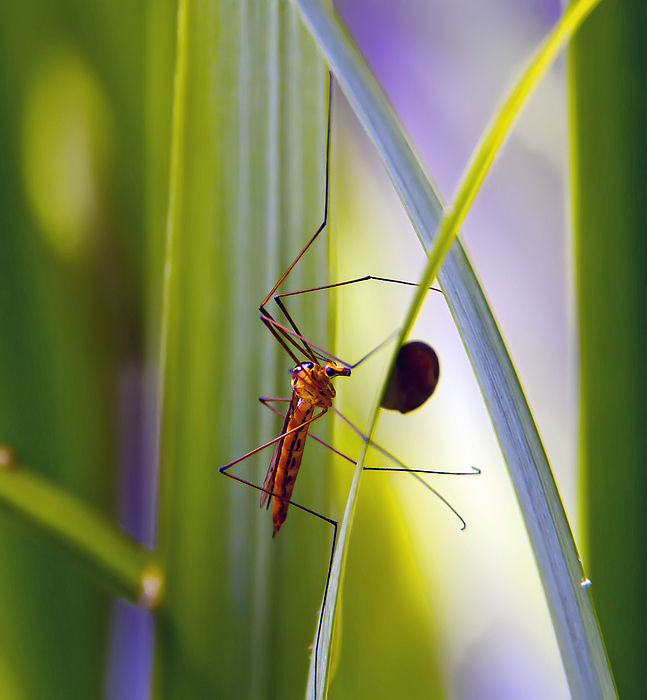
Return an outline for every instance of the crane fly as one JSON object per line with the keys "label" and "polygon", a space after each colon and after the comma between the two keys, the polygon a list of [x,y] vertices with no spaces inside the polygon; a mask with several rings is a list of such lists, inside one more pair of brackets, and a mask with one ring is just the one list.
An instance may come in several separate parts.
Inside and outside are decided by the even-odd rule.
{"label": "crane fly", "polygon": [[[283,418],[283,425],[277,437],[219,468],[220,473],[261,492],[260,507],[272,505],[273,538],[285,522],[290,504],[332,525],[333,533],[328,569],[321,610],[325,608],[337,538],[338,522],[291,499],[310,426],[331,409],[355,432],[374,449],[396,465],[392,467],[362,467],[368,471],[407,471],[448,506],[465,527],[465,522],[456,510],[418,474],[472,475],[481,473],[475,466],[466,472],[435,471],[409,468],[384,448],[374,442],[333,406],[336,393],[332,380],[338,377],[349,377],[353,370],[391,340],[393,335],[354,364],[347,363],[303,337],[283,302],[286,297],[340,287],[372,280],[411,286],[417,285],[399,280],[368,275],[343,282],[293,292],[275,293],[327,225],[329,205],[329,173],[331,138],[332,94],[332,74],[329,74],[324,209],[323,222],[259,306],[260,318],[294,363],[291,373],[291,398],[259,398],[261,402]],[[419,407],[433,394],[439,378],[439,362],[435,351],[425,343],[414,341],[402,345],[388,381],[381,407],[406,413]],[[264,449],[274,444],[274,451],[263,485],[259,486],[227,471],[232,467]],[[266,307],[272,297],[287,321],[286,326],[275,320]],[[317,697],[317,659],[323,616],[320,615],[316,634],[314,688]],[[350,462],[356,462],[316,436],[310,436]],[[289,404],[285,415],[272,406],[273,401]]]}
{"label": "crane fly", "polygon": [[[330,360],[321,365],[313,353],[313,359],[297,364],[291,372],[292,395],[264,482],[260,502],[261,509],[271,495],[274,537],[286,519],[288,508],[302,459],[309,427],[317,407],[322,411],[315,418],[322,416],[332,405],[336,392],[331,380],[336,377],[351,375],[351,368],[334,360]],[[382,403],[383,408],[406,413],[419,407],[432,395],[439,378],[439,363],[435,351],[422,341],[413,341],[401,346]],[[369,466],[366,470],[381,470]]]}
{"label": "crane fly", "polygon": [[275,451],[264,482],[260,502],[261,509],[272,494],[273,536],[278,532],[286,517],[296,479],[301,463],[309,426],[316,408],[321,408],[322,414],[329,409],[336,394],[330,379],[339,376],[350,376],[351,370],[333,361],[326,362],[322,367],[317,361],[300,362],[292,371],[292,395],[281,432],[282,437],[276,444]]}

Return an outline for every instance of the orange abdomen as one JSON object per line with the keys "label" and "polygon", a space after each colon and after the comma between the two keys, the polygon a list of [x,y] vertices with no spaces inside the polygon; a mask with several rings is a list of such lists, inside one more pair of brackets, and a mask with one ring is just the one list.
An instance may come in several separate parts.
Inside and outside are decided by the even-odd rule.
{"label": "orange abdomen", "polygon": [[[285,437],[278,461],[273,491],[274,496],[280,496],[281,498],[273,497],[272,502],[273,526],[276,535],[287,516],[288,502],[291,498],[299,468],[301,464],[309,424]],[[296,428],[311,418],[314,412],[314,406],[309,403],[306,409],[297,407],[291,419],[286,427],[286,432]]]}

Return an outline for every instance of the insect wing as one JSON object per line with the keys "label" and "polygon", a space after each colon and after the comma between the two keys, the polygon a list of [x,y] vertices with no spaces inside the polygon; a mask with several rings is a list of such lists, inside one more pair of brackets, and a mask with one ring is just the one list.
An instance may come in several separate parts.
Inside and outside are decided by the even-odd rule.
{"label": "insect wing", "polygon": [[292,399],[288,408],[280,434],[283,435],[283,438],[277,442],[266,476],[263,483],[263,491],[260,498],[260,507],[263,507],[274,490],[274,485],[276,473],[284,443],[284,434],[288,429],[288,425],[294,414],[298,402],[298,398],[293,391]]}

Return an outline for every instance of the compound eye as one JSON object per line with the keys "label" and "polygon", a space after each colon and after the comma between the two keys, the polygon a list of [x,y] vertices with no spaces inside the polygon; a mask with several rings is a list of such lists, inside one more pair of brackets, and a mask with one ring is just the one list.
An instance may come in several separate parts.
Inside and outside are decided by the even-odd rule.
{"label": "compound eye", "polygon": [[328,377],[332,377],[336,375],[336,371],[333,367],[329,366],[327,366],[325,370],[325,372]]}

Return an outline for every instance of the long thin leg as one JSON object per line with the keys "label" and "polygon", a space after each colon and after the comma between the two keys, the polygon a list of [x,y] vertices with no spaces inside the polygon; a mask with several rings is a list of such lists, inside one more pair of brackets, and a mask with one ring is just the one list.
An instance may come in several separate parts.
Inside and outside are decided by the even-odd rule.
{"label": "long thin leg", "polygon": [[[316,356],[303,337],[299,334],[294,332],[277,322],[270,315],[264,316],[262,314],[261,319],[296,365],[300,362],[289,345],[288,342],[304,355],[313,361],[316,361]],[[305,345],[301,346],[294,338],[301,339]]]}
{"label": "long thin leg", "polygon": [[[272,327],[274,320],[270,313],[264,307],[301,258],[325,228],[328,222],[329,203],[330,162],[331,140],[332,108],[332,99],[333,81],[332,72],[329,71],[328,101],[326,147],[325,188],[323,220],[314,234],[274,286],[260,305],[261,318],[275,337],[288,353],[293,360],[298,363],[293,353],[288,347],[285,341],[292,344],[298,350],[314,361],[316,360],[313,352],[308,346],[307,342],[303,339],[304,347],[299,346],[292,337],[286,336],[282,340],[276,327]],[[298,336],[300,336],[299,330],[290,318],[290,324]]]}
{"label": "long thin leg", "polygon": [[[292,352],[286,345],[286,341],[290,343],[302,353],[314,360],[317,353],[313,353],[313,348],[322,356],[332,359],[353,370],[384,345],[388,343],[396,333],[388,338],[374,350],[353,364],[346,363],[330,353],[321,350],[321,348],[303,337],[282,300],[283,298],[293,296],[340,287],[371,280],[410,286],[419,286],[415,283],[389,278],[367,275],[362,277],[337,283],[290,292],[286,292],[275,296],[274,299],[290,326],[291,330],[277,321],[262,307],[261,310],[262,314],[261,319],[292,358],[296,360]],[[430,286],[430,291],[434,291],[442,294],[442,290]],[[303,347],[298,344],[296,339],[301,339]]]}
{"label": "long thin leg", "polygon": [[[293,296],[319,291],[341,287],[372,280],[408,286],[419,286],[415,283],[401,280],[370,275],[365,276],[341,282],[290,292],[286,292],[275,296],[274,300],[281,310],[294,330],[298,333],[299,332],[284,304],[283,298]],[[430,286],[429,290],[438,292],[442,294],[442,290]]]}
{"label": "long thin leg", "polygon": [[[407,286],[418,286],[417,283],[390,278],[368,275],[336,283],[290,292],[280,293],[273,298],[280,306],[279,300],[285,297],[292,296],[339,287],[371,280],[399,284]],[[429,290],[443,294],[442,290],[430,286]],[[281,307],[284,312],[286,311]]]}
{"label": "long thin leg", "polygon": [[[297,365],[299,361],[287,343],[291,343],[294,347],[313,361],[319,358],[326,358],[334,360],[343,366],[354,369],[391,341],[397,334],[397,330],[376,347],[356,362],[351,364],[332,354],[301,335],[297,326],[281,299],[285,297],[293,296],[315,291],[320,291],[371,280],[379,281],[410,286],[417,286],[416,283],[388,278],[367,275],[367,276],[328,285],[279,294],[274,299],[285,317],[291,328],[278,322],[265,311],[261,319]],[[430,286],[430,290],[442,293],[442,291]],[[303,345],[298,344],[299,339]]]}
{"label": "long thin leg", "polygon": [[[313,361],[323,358],[331,359],[352,370],[356,368],[397,336],[397,330],[356,362],[351,364],[317,345],[300,334],[299,330],[281,299],[285,297],[297,295],[315,291],[320,291],[364,281],[373,280],[388,282],[410,286],[417,286],[417,284],[405,281],[368,275],[363,277],[338,283],[281,294],[274,298],[291,327],[291,329],[277,321],[268,314],[260,317],[296,364],[300,362],[287,344],[288,342]],[[431,286],[430,290],[443,292]],[[302,342],[303,346],[299,345],[298,340]]]}
{"label": "long thin leg", "polygon": [[411,469],[386,449],[377,443],[370,439],[341,412],[333,406],[332,411],[340,417],[361,439],[393,462],[399,466],[395,467],[362,467],[366,471],[406,472],[410,474],[429,490],[451,510],[462,523],[461,530],[466,530],[466,521],[458,512],[442,495],[419,476],[421,474],[426,474],[460,476],[468,476],[477,475],[482,472],[479,468],[472,466],[471,471],[463,472]]}
{"label": "long thin leg", "polygon": [[332,73],[329,71],[328,103],[327,120],[326,156],[325,177],[325,187],[323,219],[315,233],[271,290],[261,304],[260,309],[261,313],[268,315],[264,308],[267,303],[301,258],[313,243],[326,226],[328,221],[329,203],[329,185],[331,138],[332,95],[333,81]]}
{"label": "long thin leg", "polygon": [[[342,366],[346,367],[353,370],[372,356],[397,337],[398,331],[392,333],[387,338],[356,362],[351,364],[311,341],[306,339],[298,333],[283,325],[273,319],[262,319],[271,330],[296,364],[301,363],[278,335],[278,331],[286,338],[295,344],[294,338],[302,340],[307,346],[312,354],[308,356],[314,361],[321,359],[328,359],[333,360]],[[307,354],[302,348],[302,353]]]}

